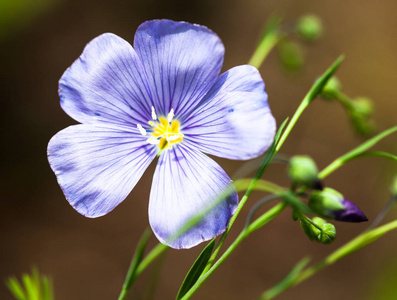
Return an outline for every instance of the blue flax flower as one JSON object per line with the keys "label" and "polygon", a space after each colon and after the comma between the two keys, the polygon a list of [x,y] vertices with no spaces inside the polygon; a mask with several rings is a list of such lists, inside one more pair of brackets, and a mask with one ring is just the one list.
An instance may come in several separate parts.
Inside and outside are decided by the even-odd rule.
{"label": "blue flax flower", "polygon": [[133,47],[123,39],[111,33],[105,33],[88,43],[80,57],[65,72],[59,81],[59,92],[62,109],[71,117],[82,124],[73,125],[57,133],[50,141],[48,147],[48,159],[67,200],[82,215],[93,218],[107,214],[127,197],[151,162],[158,156],[149,200],[149,221],[154,233],[160,241],[174,248],[189,248],[220,234],[224,231],[238,203],[238,197],[235,191],[207,214],[198,224],[177,238],[169,240],[190,218],[213,204],[219,194],[230,185],[231,179],[217,163],[201,152],[229,159],[251,159],[263,153],[272,142],[275,132],[275,121],[268,106],[264,83],[259,73],[254,67],[247,65],[235,67],[220,75],[224,54],[224,47],[218,36],[204,26],[166,20],[155,20],[142,23],[136,32]]}

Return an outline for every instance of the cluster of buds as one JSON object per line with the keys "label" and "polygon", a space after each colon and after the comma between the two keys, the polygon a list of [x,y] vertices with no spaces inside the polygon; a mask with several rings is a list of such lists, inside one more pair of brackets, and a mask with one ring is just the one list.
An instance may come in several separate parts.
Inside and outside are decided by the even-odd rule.
{"label": "cluster of buds", "polygon": [[[304,52],[300,44],[295,40],[289,39],[288,31],[280,34],[280,38],[278,44],[278,51],[281,62],[285,69],[289,71],[294,71],[298,70],[303,66],[305,58],[304,56]],[[298,37],[304,41],[314,41],[321,37],[323,30],[321,19],[314,15],[311,14],[302,16],[295,24],[294,31]]]}
{"label": "cluster of buds", "polygon": [[354,99],[349,98],[348,96],[342,93],[341,89],[342,87],[340,81],[336,77],[332,77],[327,83],[322,90],[321,95],[324,99],[331,100],[337,100],[344,106],[348,113],[350,121],[355,131],[359,134],[363,136],[369,135],[373,133],[375,128],[375,125],[372,119],[373,111],[373,104],[371,99],[364,97],[358,97]]}
{"label": "cluster of buds", "polygon": [[368,220],[365,214],[352,202],[348,200],[339,192],[331,188],[323,187],[318,175],[318,170],[314,161],[309,156],[295,156],[290,159],[288,169],[288,174],[292,182],[292,186],[300,185],[306,192],[309,188],[309,193],[304,193],[309,197],[308,206],[312,213],[316,214],[320,217],[315,217],[311,220],[300,212],[296,215],[300,220],[301,226],[303,230],[310,239],[325,244],[329,244],[335,239],[336,233],[335,226],[325,221],[321,217],[345,222],[363,222]]}

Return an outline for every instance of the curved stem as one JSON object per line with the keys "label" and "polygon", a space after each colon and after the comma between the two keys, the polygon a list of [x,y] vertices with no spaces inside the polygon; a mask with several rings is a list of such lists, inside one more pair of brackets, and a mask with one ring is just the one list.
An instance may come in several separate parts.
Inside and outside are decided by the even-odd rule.
{"label": "curved stem", "polygon": [[246,219],[245,226],[246,227],[248,227],[255,212],[262,206],[267,203],[280,197],[280,195],[278,194],[271,194],[261,199],[254,204],[248,214]]}
{"label": "curved stem", "polygon": [[391,208],[396,202],[397,200],[397,196],[393,195],[392,195],[387,203],[382,210],[375,219],[372,223],[367,230],[370,230],[375,228],[379,225]]}
{"label": "curved stem", "polygon": [[270,52],[277,44],[281,40],[282,35],[279,31],[279,26],[282,19],[274,15],[268,22],[265,29],[260,42],[248,63],[249,64],[259,69],[265,59]]}
{"label": "curved stem", "polygon": [[336,262],[342,258],[355,252],[366,246],[371,244],[388,232],[392,230],[397,229],[397,219],[380,227],[369,231],[364,232],[329,255],[323,260],[313,266],[308,268],[304,270],[300,270],[297,274],[293,274],[293,277],[289,279],[287,283],[284,282],[282,285],[276,285],[262,294],[262,296],[258,299],[263,300],[269,300],[274,298],[282,293],[288,289],[299,284],[307,279],[311,277],[324,268]]}
{"label": "curved stem", "polygon": [[363,154],[366,150],[373,146],[380,141],[380,140],[397,131],[397,126],[395,126],[384,131],[372,138],[350,151],[336,159],[319,173],[318,178],[323,179],[334,171],[342,166],[347,162],[352,160]]}
{"label": "curved stem", "polygon": [[325,267],[330,265],[336,262],[342,258],[357,251],[362,248],[374,242],[388,232],[392,230],[397,229],[397,220],[380,227],[363,233],[358,236],[354,239],[338,249],[325,258],[325,259],[312,267],[305,270],[298,276],[294,282],[293,286],[298,284],[309,278],[319,271]]}

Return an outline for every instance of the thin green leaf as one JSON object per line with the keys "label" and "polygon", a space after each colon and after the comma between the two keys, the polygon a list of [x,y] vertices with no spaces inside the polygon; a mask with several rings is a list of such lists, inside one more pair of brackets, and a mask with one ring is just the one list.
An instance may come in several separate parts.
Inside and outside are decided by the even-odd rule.
{"label": "thin green leaf", "polygon": [[43,299],[48,300],[53,300],[54,298],[53,293],[52,284],[50,279],[46,277],[43,277],[42,280],[42,291]]}
{"label": "thin green leaf", "polygon": [[[282,132],[288,121],[287,117],[282,124],[280,126],[275,136],[273,143],[266,154],[262,163],[260,167],[257,172],[253,181],[255,180],[259,181],[259,180],[263,175],[268,167],[272,161],[274,157],[277,152],[277,146],[279,142]],[[257,181],[255,184],[256,185]]]}
{"label": "thin green leaf", "polygon": [[311,101],[319,95],[328,81],[334,74],[345,57],[342,55],[337,58],[337,60],[325,71],[327,72],[323,73],[321,77],[317,79],[312,87],[309,91],[306,97],[308,98],[309,102]]}
{"label": "thin green leaf", "polygon": [[333,75],[336,71],[344,58],[343,56],[340,56],[315,82],[304,98],[291,119],[287,127],[283,133],[277,144],[276,148],[276,152],[278,152],[288,136],[295,125],[297,121],[303,112],[322,90],[328,81]]}
{"label": "thin green leaf", "polygon": [[15,298],[19,300],[27,300],[27,297],[22,287],[16,277],[10,277],[6,282],[6,284],[8,288]]}
{"label": "thin green leaf", "polygon": [[190,269],[185,278],[180,288],[176,298],[178,300],[182,298],[198,280],[205,268],[211,256],[215,243],[215,239],[213,239],[203,250],[198,257]]}
{"label": "thin green leaf", "polygon": [[307,256],[300,261],[299,261],[286,277],[276,285],[262,294],[259,300],[268,300],[272,299],[294,284],[295,281],[298,276],[301,272],[308,264],[310,260]]}
{"label": "thin green leaf", "polygon": [[32,278],[27,274],[23,274],[22,277],[22,281],[24,285],[27,294],[27,298],[30,300],[35,300],[39,297],[37,297],[38,291],[38,287],[36,287]]}
{"label": "thin green leaf", "polygon": [[137,246],[132,260],[129,268],[123,285],[122,290],[118,299],[120,300],[125,299],[126,296],[136,278],[135,274],[139,265],[142,260],[143,254],[149,240],[151,234],[150,230],[146,229],[141,238]]}

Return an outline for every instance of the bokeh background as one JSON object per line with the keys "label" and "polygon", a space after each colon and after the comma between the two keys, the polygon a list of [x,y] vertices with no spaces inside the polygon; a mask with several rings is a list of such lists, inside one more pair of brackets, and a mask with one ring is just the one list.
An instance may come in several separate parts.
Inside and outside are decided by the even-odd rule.
{"label": "bokeh background", "polygon": [[[117,299],[136,244],[143,230],[148,226],[147,208],[154,163],[148,170],[127,199],[109,215],[96,219],[87,219],[75,212],[65,199],[47,162],[46,149],[48,141],[56,132],[75,122],[61,110],[57,93],[57,82],[64,71],[80,54],[87,42],[101,33],[112,32],[131,42],[137,26],[145,20],[159,18],[182,20],[206,25],[220,36],[226,47],[224,70],[247,62],[254,49],[264,22],[274,12],[280,13],[288,24],[307,12],[320,15],[324,23],[324,36],[317,42],[304,45],[305,65],[300,72],[286,73],[280,65],[277,52],[273,51],[260,69],[267,86],[271,108],[279,124],[293,113],[315,78],[342,53],[347,55],[338,73],[346,94],[353,96],[367,95],[375,101],[375,118],[379,131],[396,125],[397,1],[301,0],[297,1],[275,0],[262,1],[256,0],[157,0],[0,0],[0,96],[1,100],[0,239],[0,299],[12,299],[2,282],[10,275],[19,275],[34,266],[53,278],[56,299]],[[329,246],[310,242],[302,232],[298,223],[292,221],[290,212],[286,211],[270,224],[247,239],[229,259],[197,293],[194,299],[254,299],[284,276],[298,260],[308,255],[316,262],[365,229],[369,224],[337,224],[337,240]],[[326,269],[308,281],[282,295],[280,299],[397,299],[397,294],[391,294],[397,278],[397,233],[393,232],[376,243]],[[363,141],[351,129],[345,112],[339,104],[318,100],[306,111],[281,151],[287,154],[307,154],[313,157],[321,168]],[[370,220],[375,218],[389,197],[389,187],[396,165],[387,160],[368,158],[350,163],[327,178],[326,184],[337,189],[361,207]],[[155,299],[174,299],[183,277],[204,245],[182,251],[171,250],[136,282],[128,299],[148,299],[151,293]],[[273,165],[264,178],[288,185],[284,165]],[[397,153],[396,135],[380,142],[376,149]],[[243,163],[217,159],[219,163],[232,175]],[[238,233],[248,209],[248,204],[229,238],[229,243]],[[389,220],[396,217],[395,208],[388,216]],[[155,290],[151,284],[157,277],[159,282]],[[255,193],[250,201],[251,205],[260,195]],[[149,247],[157,243],[153,237]]]}

